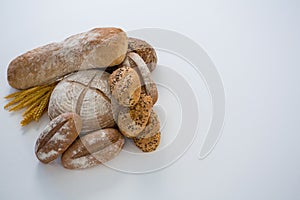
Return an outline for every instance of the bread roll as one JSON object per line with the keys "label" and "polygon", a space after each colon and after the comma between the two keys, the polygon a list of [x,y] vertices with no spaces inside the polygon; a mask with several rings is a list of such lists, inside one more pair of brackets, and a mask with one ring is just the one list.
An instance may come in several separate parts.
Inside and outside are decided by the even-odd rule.
{"label": "bread roll", "polygon": [[152,109],[152,105],[153,105],[151,97],[147,95],[143,94],[142,93],[138,102],[135,106],[131,107],[121,107],[118,116],[117,124],[121,133],[125,136],[129,138],[132,138],[137,136],[146,126],[150,116]]}
{"label": "bread roll", "polygon": [[131,68],[127,67],[123,67],[116,70],[111,74],[108,82],[109,82],[110,87],[112,95],[113,98],[121,105],[127,107],[133,106],[139,101],[141,90],[141,88],[139,76],[136,71]]}
{"label": "bread roll", "polygon": [[125,32],[117,28],[96,28],[87,32],[74,35],[59,43],[53,43],[34,49],[23,54],[14,59],[9,65],[7,72],[8,83],[14,88],[19,89],[26,89],[34,86],[46,84],[56,80],[65,75],[75,71],[96,68],[104,68],[108,66],[113,66],[119,64],[124,60],[128,46],[128,40]]}

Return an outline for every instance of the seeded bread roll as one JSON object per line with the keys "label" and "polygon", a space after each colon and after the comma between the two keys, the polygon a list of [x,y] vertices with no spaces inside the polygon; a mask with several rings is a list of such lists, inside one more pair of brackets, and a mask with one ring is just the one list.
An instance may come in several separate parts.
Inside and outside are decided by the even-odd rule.
{"label": "seeded bread roll", "polygon": [[131,107],[122,107],[118,115],[118,119],[117,123],[120,130],[123,135],[129,138],[132,138],[137,136],[145,128],[150,116],[152,108],[152,100],[150,96],[143,94],[141,94],[141,96],[138,102],[135,106]]}
{"label": "seeded bread roll", "polygon": [[146,126],[143,130],[136,138],[147,138],[151,137],[159,132],[160,132],[160,123],[158,115],[152,110],[148,121]]}
{"label": "seeded bread roll", "polygon": [[116,70],[110,75],[109,82],[110,88],[112,95],[113,98],[121,105],[126,107],[133,106],[137,103],[140,97],[141,89],[140,80],[138,75],[136,71],[129,67],[123,67]]}
{"label": "seeded bread roll", "polygon": [[19,89],[25,89],[39,85],[47,84],[56,80],[65,75],[75,71],[96,68],[103,68],[120,64],[124,60],[128,46],[128,40],[126,34],[121,29],[115,28],[96,28],[87,32],[74,35],[59,43],[53,43],[34,49],[23,54],[14,59],[9,65],[7,72],[8,83],[14,88]]}
{"label": "seeded bread roll", "polygon": [[136,146],[142,150],[143,152],[147,152],[154,151],[158,146],[160,142],[160,122],[157,114],[152,110],[150,117],[145,128],[137,137],[133,138],[133,140]]}
{"label": "seeded bread roll", "polygon": [[150,152],[155,151],[157,147],[158,147],[160,143],[160,138],[161,134],[159,131],[158,133],[150,137],[144,138],[135,138],[133,139],[136,146],[142,150],[144,152]]}

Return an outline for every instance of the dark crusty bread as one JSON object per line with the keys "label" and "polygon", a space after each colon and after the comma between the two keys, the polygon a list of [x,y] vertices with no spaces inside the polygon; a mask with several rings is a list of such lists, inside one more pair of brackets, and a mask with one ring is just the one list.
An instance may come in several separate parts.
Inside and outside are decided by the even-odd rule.
{"label": "dark crusty bread", "polygon": [[54,160],[68,148],[78,136],[81,130],[82,126],[82,122],[80,116],[74,113],[63,113],[51,121],[45,128],[39,137],[36,142],[35,151],[37,157],[40,161],[44,163],[48,163]]}

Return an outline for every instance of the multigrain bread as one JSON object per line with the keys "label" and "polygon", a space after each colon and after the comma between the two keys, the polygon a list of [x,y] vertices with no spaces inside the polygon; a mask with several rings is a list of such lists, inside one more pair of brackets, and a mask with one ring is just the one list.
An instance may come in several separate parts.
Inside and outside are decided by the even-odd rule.
{"label": "multigrain bread", "polygon": [[39,137],[36,142],[35,149],[35,153],[37,157],[40,161],[44,163],[48,163],[54,160],[68,148],[78,136],[80,132],[82,127],[82,123],[80,118],[81,117],[74,113],[65,113],[60,115],[51,121],[45,128]]}
{"label": "multigrain bread", "polygon": [[157,114],[152,110],[150,117],[145,128],[137,137],[133,138],[133,140],[136,146],[142,150],[144,152],[150,152],[156,150],[160,142],[160,134],[161,136],[160,129],[160,122]]}
{"label": "multigrain bread", "polygon": [[119,111],[117,124],[121,133],[125,136],[129,138],[132,138],[137,136],[145,128],[150,116],[152,108],[152,100],[150,96],[143,94],[141,94],[141,96],[138,102],[135,106],[131,107],[124,107]]}
{"label": "multigrain bread", "polygon": [[156,150],[160,143],[161,133],[159,132],[154,135],[150,137],[144,138],[134,138],[133,140],[136,146],[144,152],[151,152]]}
{"label": "multigrain bread", "polygon": [[34,86],[46,84],[52,82],[65,75],[75,71],[96,68],[103,68],[120,64],[124,60],[128,46],[128,40],[125,32],[117,28],[96,28],[87,32],[74,35],[58,43],[53,43],[34,49],[23,54],[14,59],[9,65],[7,72],[8,83],[14,88],[19,89],[26,89]]}
{"label": "multigrain bread", "polygon": [[148,121],[146,126],[141,133],[138,134],[137,139],[142,138],[147,138],[151,137],[159,132],[160,132],[160,123],[158,115],[152,110]]}

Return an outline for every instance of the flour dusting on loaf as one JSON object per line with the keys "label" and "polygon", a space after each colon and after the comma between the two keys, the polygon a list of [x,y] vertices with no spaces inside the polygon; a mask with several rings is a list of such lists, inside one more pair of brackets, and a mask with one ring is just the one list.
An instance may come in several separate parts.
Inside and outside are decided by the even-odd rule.
{"label": "flour dusting on loaf", "polygon": [[69,76],[58,84],[53,91],[50,98],[48,110],[48,116],[52,119],[63,113],[68,112],[72,112],[76,113],[81,116],[82,122],[83,123],[82,132],[87,132],[103,128],[112,127],[116,124],[115,123],[112,112],[111,103],[111,96],[109,87],[108,82],[109,74],[101,70],[94,69],[90,70],[86,70],[77,72]]}
{"label": "flour dusting on loaf", "polygon": [[119,64],[124,60],[128,46],[128,43],[126,33],[117,28],[97,28],[85,33],[81,33],[70,37],[59,43],[53,43],[34,49],[23,54],[14,59],[9,65],[7,73],[8,82],[13,87],[17,89],[26,89],[35,86],[52,82],[70,73],[80,70],[95,68],[105,68],[109,66],[113,66]]}

